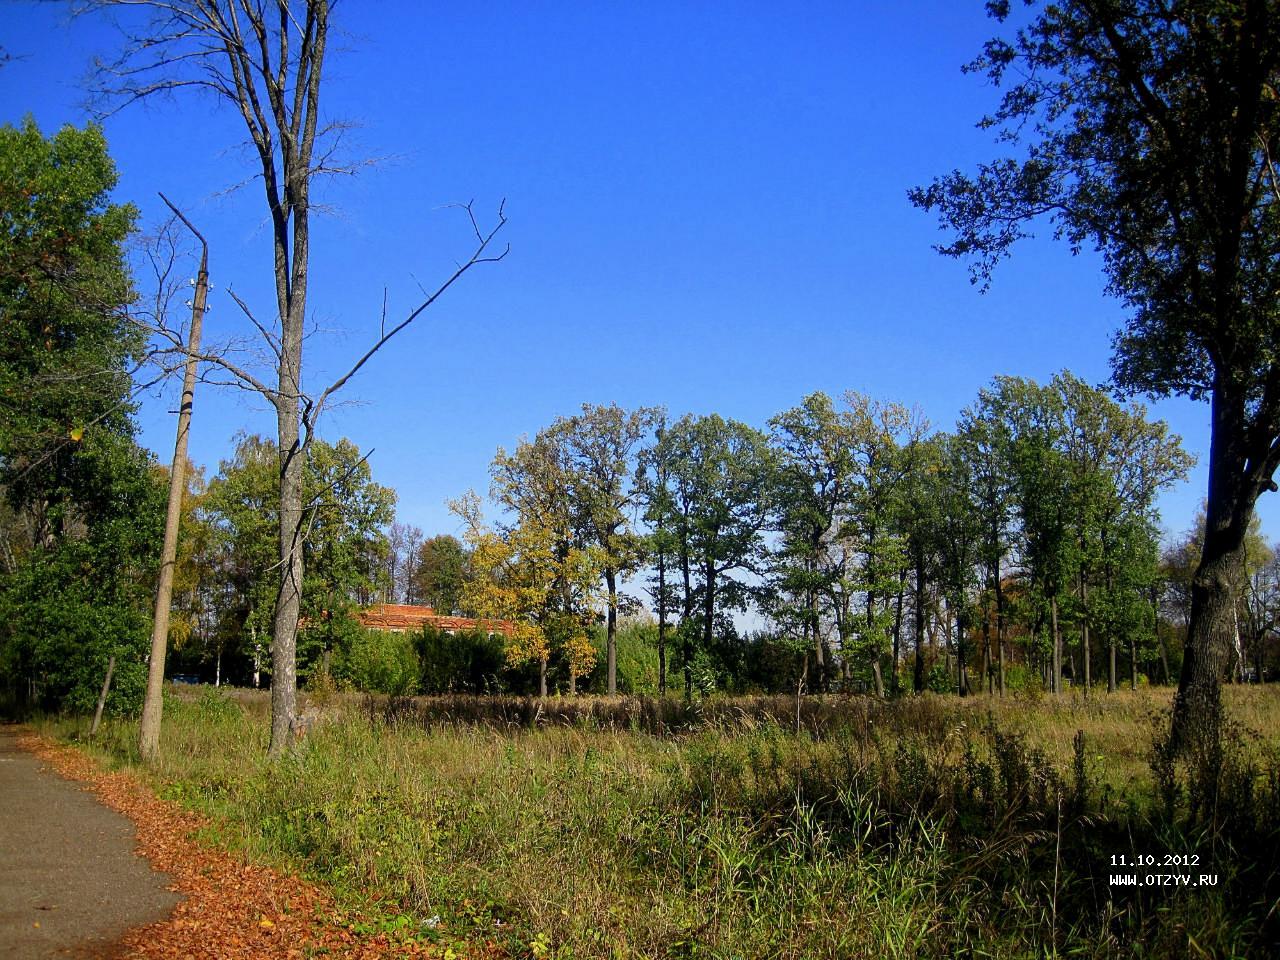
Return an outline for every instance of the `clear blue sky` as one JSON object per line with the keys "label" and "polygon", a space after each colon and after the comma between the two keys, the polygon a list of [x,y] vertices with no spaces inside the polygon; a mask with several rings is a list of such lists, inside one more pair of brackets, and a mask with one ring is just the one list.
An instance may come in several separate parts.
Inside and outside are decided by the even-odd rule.
{"label": "clear blue sky", "polygon": [[[984,296],[969,284],[964,266],[934,254],[936,223],[906,203],[906,189],[996,152],[974,123],[993,102],[994,90],[959,70],[993,31],[978,0],[904,0],[894,3],[496,4],[343,3],[334,14],[343,34],[331,56],[325,96],[329,117],[358,121],[349,156],[386,158],[376,166],[322,188],[330,212],[314,225],[310,304],[319,332],[307,344],[307,383],[315,387],[365,348],[376,332],[385,288],[392,318],[417,302],[419,285],[432,288],[468,250],[469,227],[449,203],[474,199],[482,219],[507,200],[509,258],[473,272],[347,388],[344,406],[326,415],[321,433],[373,449],[374,476],[399,491],[399,517],[432,533],[456,529],[443,502],[472,486],[484,493],[492,453],[586,403],[663,404],[674,414],[716,412],[760,425],[813,390],[861,392],[918,406],[944,429],[995,374],[1047,379],[1064,366],[1093,383],[1107,379],[1111,336],[1124,316],[1104,295],[1098,262],[1045,240],[1024,244]],[[184,98],[129,108],[104,125],[121,176],[118,196],[141,207],[145,229],[160,223],[159,189],[183,206],[210,239],[215,294],[206,337],[246,336],[238,311],[222,293],[229,285],[268,316],[272,301],[265,215],[258,183],[226,193],[252,173],[239,119],[212,99]],[[32,113],[45,132],[87,119],[81,82],[93,57],[117,49],[118,36],[100,20],[69,21],[64,4],[12,4],[5,5],[3,46],[15,59],[0,68],[0,123]],[[266,407],[237,391],[198,394],[191,454],[213,474],[239,431],[275,433]],[[1174,399],[1154,406],[1203,461],[1208,436],[1208,407]],[[1206,485],[1204,465],[1161,501],[1166,529],[1181,531],[1191,522]],[[172,449],[172,394],[143,400],[143,440],[166,460]],[[1264,525],[1277,530],[1280,507],[1264,496]]]}

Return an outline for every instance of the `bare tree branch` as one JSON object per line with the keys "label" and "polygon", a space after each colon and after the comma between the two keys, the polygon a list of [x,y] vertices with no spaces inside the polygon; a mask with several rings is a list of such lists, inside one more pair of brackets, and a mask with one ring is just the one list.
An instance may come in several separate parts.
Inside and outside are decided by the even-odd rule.
{"label": "bare tree branch", "polygon": [[385,320],[382,335],[352,366],[349,370],[325,388],[305,418],[309,427],[313,425],[331,395],[342,388],[382,347],[414,321],[460,278],[473,267],[479,264],[502,261],[509,252],[509,245],[499,254],[490,256],[486,254],[495,237],[506,224],[505,200],[499,204],[496,223],[487,234],[481,232],[473,211],[473,202],[457,205],[465,209],[478,241],[478,245],[467,260],[459,266],[435,291],[431,293],[398,324],[389,331],[385,331]]}

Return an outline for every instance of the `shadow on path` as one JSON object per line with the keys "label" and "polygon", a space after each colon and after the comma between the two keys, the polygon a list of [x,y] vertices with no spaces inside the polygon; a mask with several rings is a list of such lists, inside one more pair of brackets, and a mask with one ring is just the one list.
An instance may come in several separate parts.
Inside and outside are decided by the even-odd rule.
{"label": "shadow on path", "polygon": [[170,889],[171,878],[156,872],[135,851],[135,829],[128,819],[102,805],[83,784],[66,780],[17,745],[17,732],[13,726],[0,725],[0,876],[0,955],[12,960],[60,957],[101,957],[128,929],[166,917],[180,900]]}

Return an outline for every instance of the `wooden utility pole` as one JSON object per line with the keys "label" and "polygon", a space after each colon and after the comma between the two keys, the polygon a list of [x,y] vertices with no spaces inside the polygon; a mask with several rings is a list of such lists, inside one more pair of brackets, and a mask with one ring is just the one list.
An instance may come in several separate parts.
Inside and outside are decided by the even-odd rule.
{"label": "wooden utility pole", "polygon": [[168,504],[159,578],[157,589],[147,686],[140,726],[140,754],[145,763],[159,758],[159,738],[163,700],[162,694],[182,498],[185,490],[187,451],[203,316],[206,308],[208,285],[207,242],[185,216],[161,193],[162,200],[200,241],[202,248],[200,265],[196,280],[187,350],[174,456],[171,469]]}

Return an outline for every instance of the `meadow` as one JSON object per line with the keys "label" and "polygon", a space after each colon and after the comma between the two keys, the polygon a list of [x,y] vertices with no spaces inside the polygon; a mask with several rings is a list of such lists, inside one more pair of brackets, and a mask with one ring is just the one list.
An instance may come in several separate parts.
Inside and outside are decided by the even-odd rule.
{"label": "meadow", "polygon": [[[469,942],[496,942],[513,957],[826,958],[862,957],[1275,956],[1280,940],[1280,692],[1270,687],[1229,687],[1221,747],[1176,759],[1162,741],[1170,695],[1163,689],[1055,699],[807,697],[797,714],[794,698],[713,698],[691,702],[637,698],[378,698],[330,693],[310,699],[311,727],[294,753],[280,763],[266,761],[267,703],[262,693],[179,687],[167,694],[162,761],[143,773],[162,794],[210,817],[207,841],[306,873],[390,923],[464,956]],[[116,720],[85,745],[112,766],[136,766],[136,724]],[[47,731],[84,743],[81,719],[50,719]],[[1112,885],[1117,874],[1137,875],[1139,885]]]}

